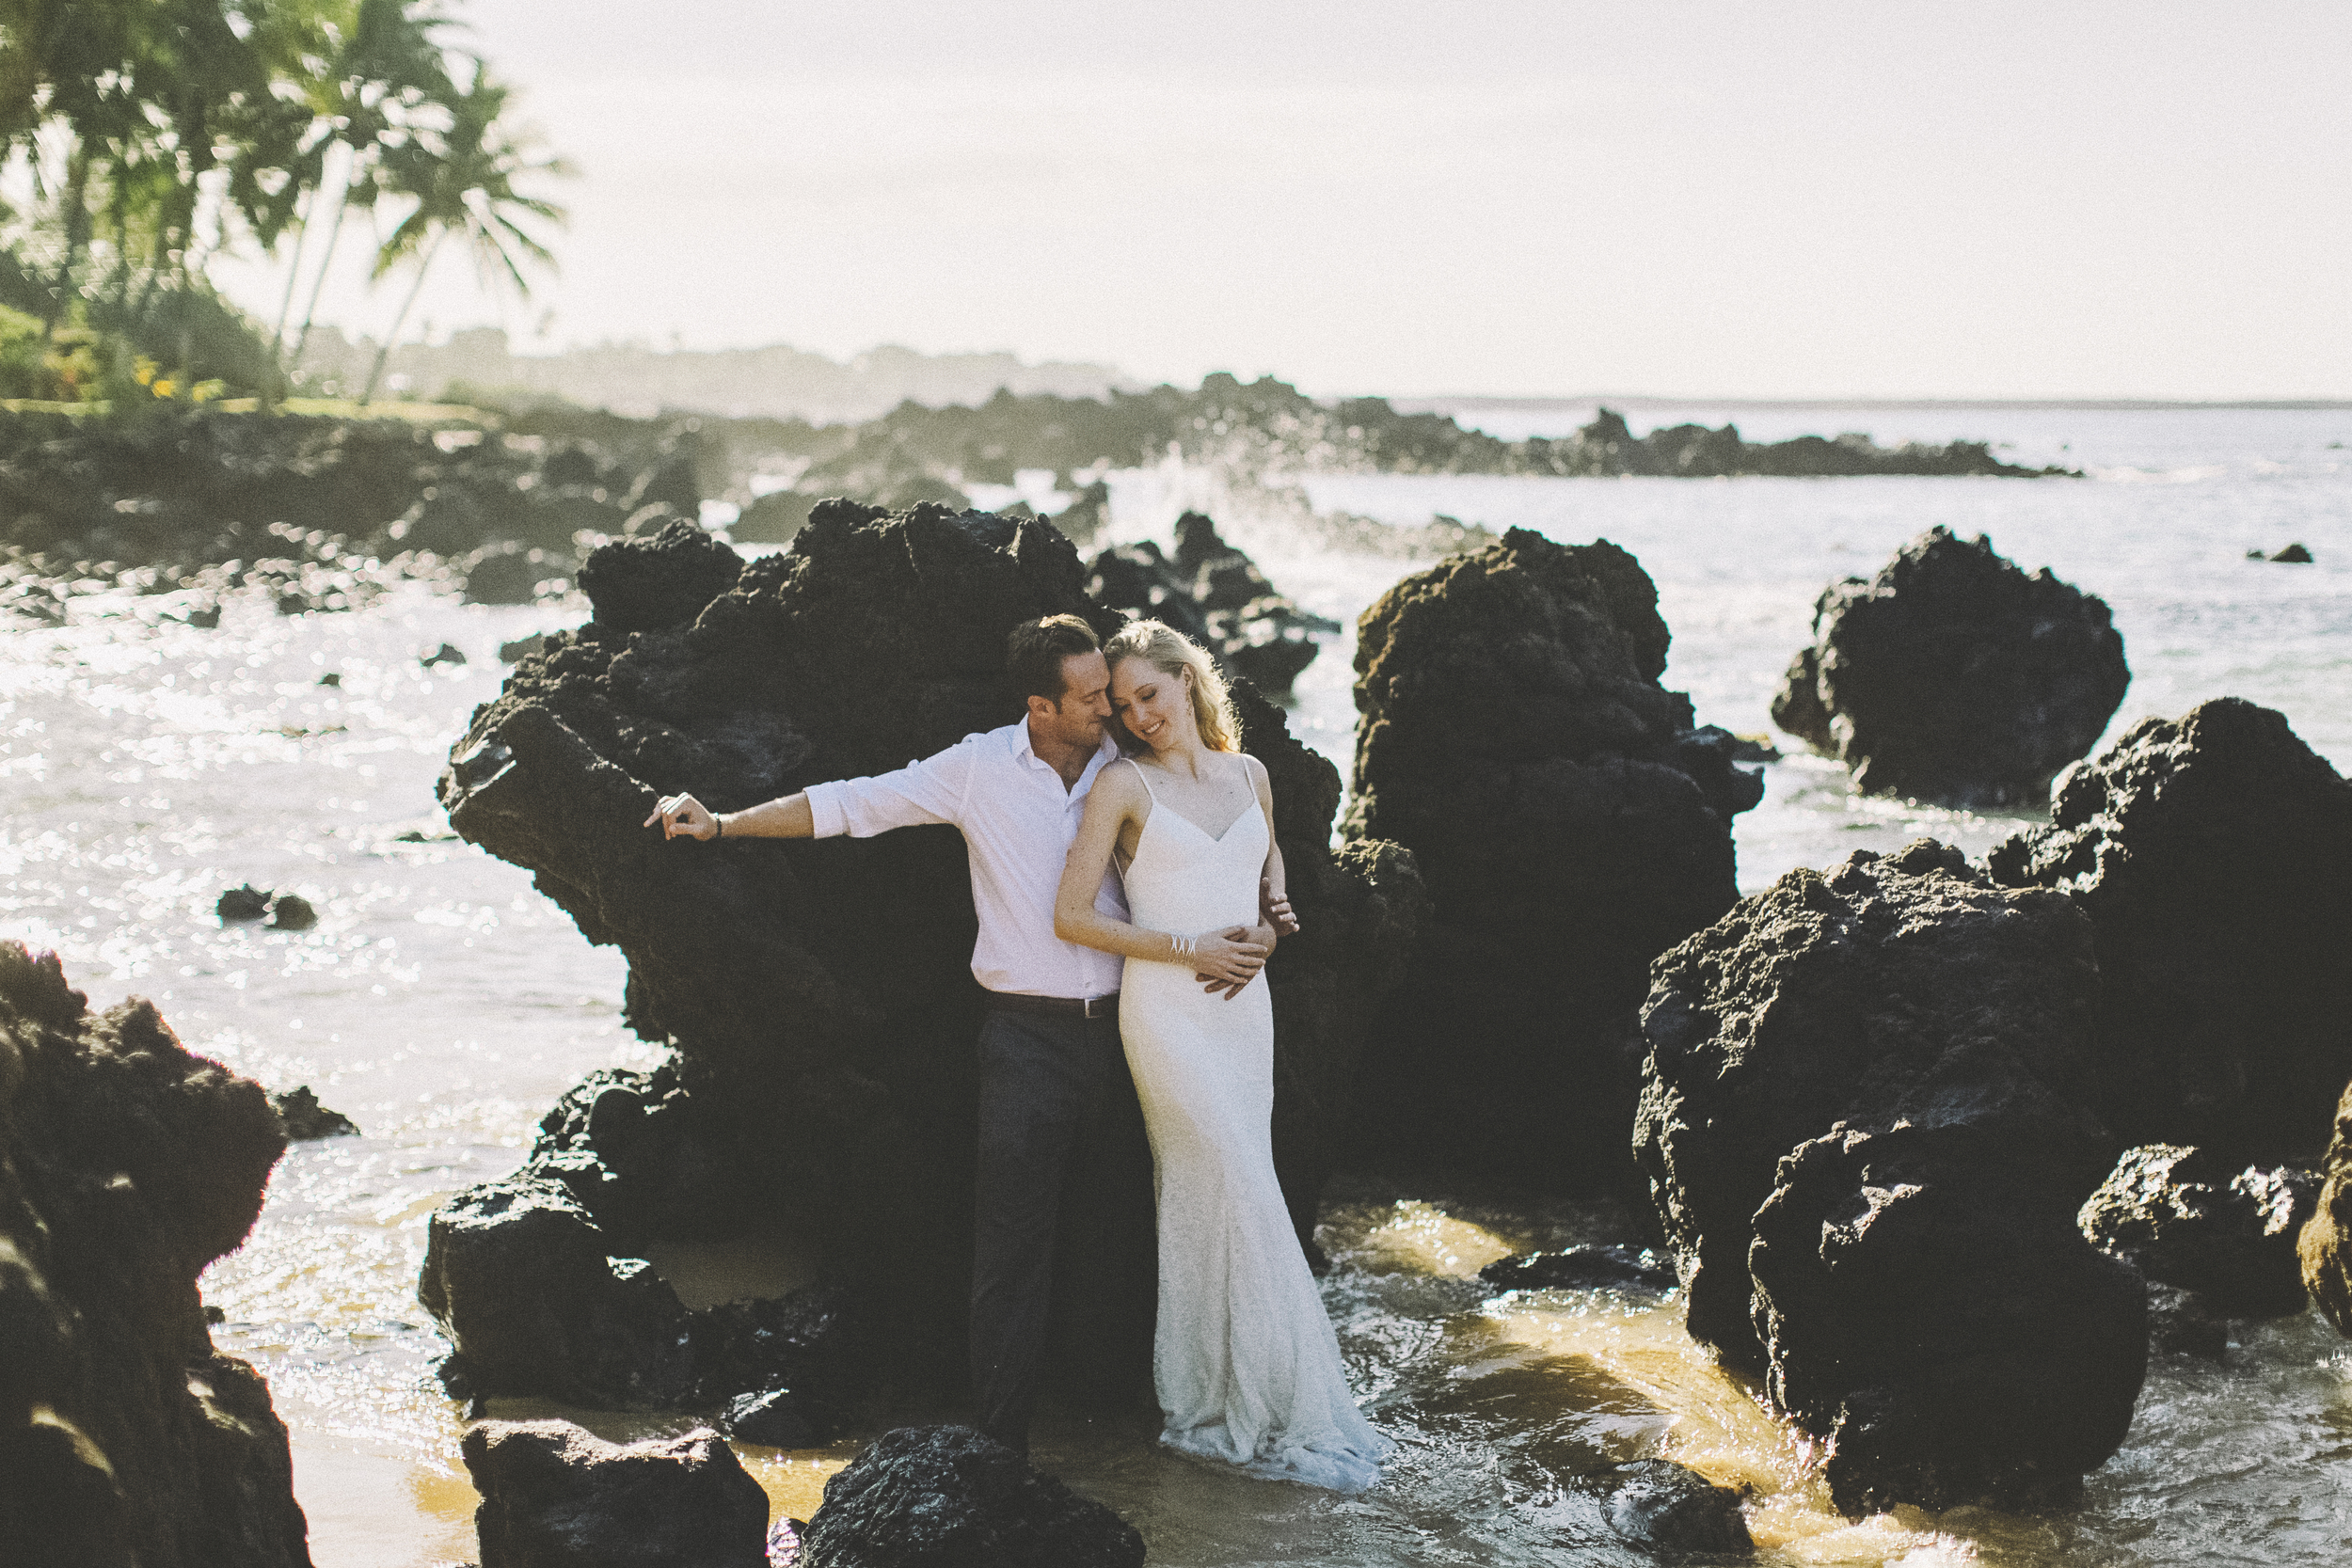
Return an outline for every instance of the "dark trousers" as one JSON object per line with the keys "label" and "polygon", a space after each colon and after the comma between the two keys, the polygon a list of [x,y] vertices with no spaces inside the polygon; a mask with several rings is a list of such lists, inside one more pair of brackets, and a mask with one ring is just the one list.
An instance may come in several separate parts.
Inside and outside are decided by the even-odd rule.
{"label": "dark trousers", "polygon": [[979,1086],[974,1287],[970,1313],[970,1352],[981,1430],[1023,1453],[1041,1377],[1057,1252],[1065,1211],[1094,1210],[1075,1193],[1080,1179],[1097,1164],[1087,1146],[1091,1130],[1100,1130],[1127,1077],[1117,1020],[990,1011],[978,1035]]}

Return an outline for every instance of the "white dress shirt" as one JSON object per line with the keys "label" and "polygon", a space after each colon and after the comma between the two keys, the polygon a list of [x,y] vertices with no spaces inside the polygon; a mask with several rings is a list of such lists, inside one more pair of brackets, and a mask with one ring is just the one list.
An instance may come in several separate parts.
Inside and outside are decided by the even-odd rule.
{"label": "white dress shirt", "polygon": [[[909,825],[946,823],[959,827],[966,840],[978,931],[971,966],[977,981],[990,990],[1068,998],[1106,995],[1120,990],[1124,959],[1115,955],[1063,941],[1056,935],[1054,910],[1060,878],[1091,786],[1104,767],[1120,754],[1107,736],[1074,786],[1066,787],[1059,772],[1034,753],[1026,718],[994,731],[972,735],[941,752],[887,774],[811,785],[806,791],[818,837],[866,837]],[[1094,906],[1099,913],[1124,922],[1131,917],[1116,869],[1107,866]]]}

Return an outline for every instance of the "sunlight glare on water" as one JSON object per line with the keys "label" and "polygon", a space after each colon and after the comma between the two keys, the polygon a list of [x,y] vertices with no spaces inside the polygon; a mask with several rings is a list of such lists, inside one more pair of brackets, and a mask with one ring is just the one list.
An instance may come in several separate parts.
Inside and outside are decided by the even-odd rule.
{"label": "sunlight glare on water", "polygon": [[[453,1192],[512,1169],[547,1106],[588,1070],[657,1059],[620,1024],[623,961],[587,944],[523,873],[450,837],[432,784],[472,707],[497,692],[499,642],[578,621],[585,607],[470,608],[411,587],[355,612],[278,617],[260,596],[232,597],[217,631],[179,625],[174,595],[76,595],[67,624],[0,630],[0,934],[56,948],[96,1005],[148,994],[188,1043],[279,1089],[305,1083],[363,1132],[290,1150],[252,1240],[206,1276],[220,1347],[259,1363],[294,1435],[297,1483],[322,1568],[413,1568],[471,1557],[470,1492],[456,1452],[461,1415],[426,1378],[441,1344],[413,1296],[427,1215]],[[2242,1327],[2226,1367],[2158,1357],[2124,1450],[2090,1479],[2082,1505],[2034,1519],[1969,1509],[1846,1522],[1829,1509],[1802,1441],[1681,1334],[1674,1300],[1607,1292],[1494,1292],[1476,1271],[1507,1252],[1627,1238],[1626,1216],[1604,1211],[1338,1186],[1321,1237],[1336,1266],[1323,1285],[1359,1394],[1400,1449],[1381,1487],[1350,1499],[1214,1473],[1158,1449],[1152,1419],[1049,1418],[1037,1441],[1045,1466],[1136,1522],[1162,1566],[1487,1564],[1638,1561],[1599,1536],[1578,1476],[1658,1454],[1749,1491],[1750,1523],[1771,1563],[2332,1563],[2352,1552],[2352,1360],[2317,1315]],[[1960,428],[1877,429],[1881,436],[2007,435],[2020,458],[2088,466],[2079,481],[1555,481],[1364,475],[1311,481],[1315,502],[1412,524],[1437,514],[1632,548],[1654,578],[1675,639],[1666,684],[1692,693],[1700,721],[1767,734],[1766,706],[1828,580],[1873,571],[1902,540],[1940,521],[2108,598],[2136,674],[2115,728],[2227,692],[2276,706],[2340,768],[2352,759],[2352,467],[2326,443],[2352,438],[2352,415],[1998,414]],[[1736,824],[1742,886],[1929,832],[1979,854],[2026,820],[1854,798],[1835,765],[1795,753],[1769,767],[1765,802]],[[1315,549],[1237,504],[1215,475],[1178,467],[1114,475],[1117,532],[1162,538],[1183,505],[1204,505],[1284,592],[1348,625],[1414,562]],[[1352,756],[1351,628],[1299,680],[1293,728],[1346,771]],[[782,1514],[807,1517],[849,1450],[742,1452]],[[219,892],[246,881],[310,898],[320,920],[303,932],[218,921]],[[613,1437],[681,1430],[692,1419],[565,1412]],[[2297,539],[2318,564],[2288,568],[2244,559]],[[1806,413],[1804,429],[1869,428],[1873,414]],[[790,1277],[782,1256],[736,1259],[742,1279]],[[469,656],[463,667],[418,662],[444,641]],[[557,1412],[501,1401],[498,1415]]]}

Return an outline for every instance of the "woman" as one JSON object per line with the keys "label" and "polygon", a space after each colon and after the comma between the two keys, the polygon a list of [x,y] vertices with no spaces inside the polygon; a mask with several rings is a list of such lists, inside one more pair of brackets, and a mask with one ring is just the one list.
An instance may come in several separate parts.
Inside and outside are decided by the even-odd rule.
{"label": "woman", "polygon": [[[1104,769],[1093,787],[1058,887],[1057,934],[1126,958],[1119,1013],[1126,1054],[1144,1111],[1156,1171],[1160,1273],[1154,1369],[1168,1447],[1259,1475],[1353,1492],[1372,1484],[1391,1445],[1370,1426],[1351,1398],[1333,1331],[1286,1212],[1271,1158],[1273,1013],[1261,971],[1274,933],[1254,927],[1262,876],[1280,897],[1285,870],[1273,836],[1271,789],[1263,765],[1237,751],[1230,702],[1206,653],[1165,624],[1142,620],[1122,629],[1104,648],[1129,757]],[[1094,896],[1114,856],[1124,876],[1133,925],[1099,913]]]}

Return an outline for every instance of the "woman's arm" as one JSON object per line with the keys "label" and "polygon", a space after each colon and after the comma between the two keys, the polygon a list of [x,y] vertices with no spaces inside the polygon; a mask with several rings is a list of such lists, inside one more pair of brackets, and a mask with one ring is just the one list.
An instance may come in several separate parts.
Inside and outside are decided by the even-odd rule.
{"label": "woman's arm", "polygon": [[[1276,831],[1270,775],[1259,759],[1243,753],[1268,832],[1268,849],[1262,872],[1262,913],[1272,910],[1289,932],[1295,932],[1299,927],[1295,915],[1290,914],[1286,892],[1286,871]],[[1276,927],[1262,923],[1258,933],[1270,951],[1277,933]]]}
{"label": "woman's arm", "polygon": [[1128,958],[1184,964],[1214,982],[1241,989],[1262,969],[1266,949],[1257,942],[1234,941],[1221,931],[1179,934],[1155,931],[1106,916],[1093,907],[1123,825],[1139,817],[1149,800],[1131,768],[1113,766],[1099,774],[1089,795],[1080,828],[1067,858],[1056,900],[1055,927],[1057,938]]}

